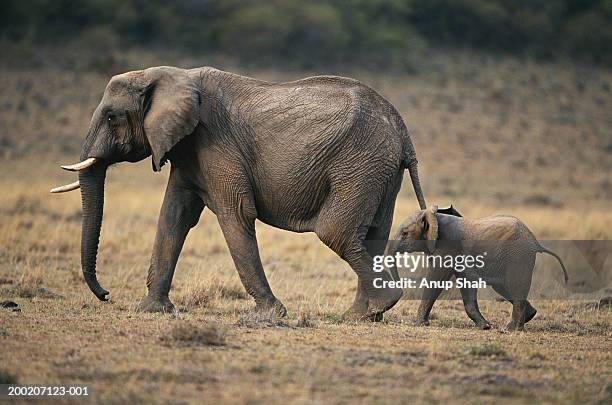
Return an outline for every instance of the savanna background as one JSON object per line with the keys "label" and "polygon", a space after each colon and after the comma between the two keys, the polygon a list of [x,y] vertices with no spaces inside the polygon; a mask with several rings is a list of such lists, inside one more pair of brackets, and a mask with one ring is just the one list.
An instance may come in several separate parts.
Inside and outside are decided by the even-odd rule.
{"label": "savanna background", "polygon": [[[410,129],[419,159],[422,184],[429,204],[454,205],[467,217],[508,212],[521,218],[541,240],[612,240],[612,51],[612,1],[550,1],[454,0],[247,1],[11,0],[0,3],[0,244],[0,301],[13,301],[18,308],[0,308],[0,383],[90,385],[92,403],[214,403],[483,402],[518,402],[609,403],[612,399],[612,375],[609,244],[592,254],[601,271],[589,275],[592,288],[580,290],[581,277],[593,268],[567,257],[571,299],[532,299],[539,312],[523,333],[504,333],[511,305],[495,300],[482,300],[480,309],[495,326],[491,331],[475,330],[458,300],[438,301],[430,328],[411,326],[419,301],[403,300],[378,323],[341,323],[340,315],[353,299],[357,276],[311,234],[296,235],[257,224],[262,260],[273,289],[290,311],[286,319],[253,314],[213,215],[205,210],[198,226],[191,231],[178,264],[171,297],[179,310],[173,314],[139,314],[133,309],[145,291],[146,273],[168,169],[154,175],[149,161],[121,165],[108,173],[105,212],[98,263],[99,279],[111,292],[111,303],[101,303],[87,290],[80,273],[79,253],[81,212],[79,192],[50,196],[49,188],[76,180],[74,175],[60,170],[57,164],[75,162],[92,113],[111,75],[156,65],[210,66],[277,82],[317,74],[353,76],[377,90],[396,106]],[[540,290],[562,289],[560,272],[554,259],[539,257],[534,277]],[[396,206],[394,226],[418,207],[407,177]]]}

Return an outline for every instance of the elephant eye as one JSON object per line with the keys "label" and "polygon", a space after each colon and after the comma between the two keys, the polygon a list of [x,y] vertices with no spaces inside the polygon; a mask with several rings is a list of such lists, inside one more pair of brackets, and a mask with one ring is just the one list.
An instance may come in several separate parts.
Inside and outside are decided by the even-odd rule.
{"label": "elephant eye", "polygon": [[107,122],[108,120],[109,125],[114,126],[116,126],[117,122],[117,116],[113,113],[109,113],[107,117]]}

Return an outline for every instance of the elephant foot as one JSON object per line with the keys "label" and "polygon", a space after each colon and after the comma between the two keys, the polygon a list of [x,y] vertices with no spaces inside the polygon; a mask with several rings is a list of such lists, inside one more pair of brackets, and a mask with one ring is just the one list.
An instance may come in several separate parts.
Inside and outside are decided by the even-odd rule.
{"label": "elephant foot", "polygon": [[141,301],[135,309],[139,312],[147,312],[152,313],[157,312],[166,313],[170,313],[174,311],[174,306],[168,297],[154,297],[147,295]]}
{"label": "elephant foot", "polygon": [[428,319],[418,318],[413,321],[413,325],[416,326],[429,326],[430,324],[429,320]]}
{"label": "elephant foot", "polygon": [[400,289],[388,289],[384,297],[379,297],[369,298],[368,313],[368,317],[375,317],[382,314],[393,307],[401,298],[404,292]]}
{"label": "elephant foot", "polygon": [[255,312],[264,313],[274,313],[276,316],[281,318],[286,317],[287,313],[287,309],[278,299],[274,298],[275,299],[257,302],[254,310]]}
{"label": "elephant foot", "polygon": [[505,328],[506,331],[524,331],[524,325],[518,325],[513,321],[509,321]]}
{"label": "elephant foot", "polygon": [[476,327],[481,330],[490,330],[492,326],[491,325],[489,322],[485,321],[484,322],[480,322],[476,323]]}
{"label": "elephant foot", "polygon": [[356,310],[352,307],[351,307],[343,313],[341,317],[342,321],[351,321],[355,322],[364,321],[368,319],[368,317],[367,308],[366,311],[362,311]]}
{"label": "elephant foot", "polygon": [[353,303],[342,315],[341,318],[344,321],[351,321],[356,322],[365,321],[369,319],[368,308],[368,301],[367,297],[365,293],[359,294],[359,292]]}
{"label": "elephant foot", "polygon": [[357,322],[369,321],[374,322],[382,322],[384,318],[383,313],[370,314],[366,309],[366,311],[360,310],[356,310],[353,306],[343,313],[341,317],[342,321]]}

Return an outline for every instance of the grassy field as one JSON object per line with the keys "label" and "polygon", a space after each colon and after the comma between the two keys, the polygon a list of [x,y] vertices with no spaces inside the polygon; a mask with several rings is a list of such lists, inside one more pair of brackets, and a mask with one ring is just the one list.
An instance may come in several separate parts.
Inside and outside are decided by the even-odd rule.
{"label": "grassy field", "polygon": [[[49,195],[48,188],[75,180],[73,175],[60,171],[56,164],[75,161],[91,114],[109,77],[83,68],[66,69],[46,61],[27,69],[4,63],[0,77],[0,157],[6,175],[0,176],[0,299],[19,303],[20,312],[0,308],[0,383],[89,384],[93,402],[201,403],[263,403],[436,402],[609,403],[612,399],[611,308],[596,303],[611,290],[610,277],[600,290],[573,300],[534,300],[539,312],[523,333],[504,333],[503,328],[510,315],[510,304],[483,299],[480,309],[495,327],[489,331],[476,330],[463,311],[461,301],[445,300],[436,303],[431,327],[419,328],[410,325],[419,302],[405,299],[386,315],[384,323],[341,323],[340,315],[354,297],[356,278],[348,267],[311,234],[292,234],[257,223],[262,260],[273,289],[289,310],[287,319],[255,315],[237,276],[214,216],[207,210],[190,234],[178,264],[171,297],[179,310],[172,315],[140,314],[133,309],[145,292],[146,273],[168,170],[152,174],[149,161],[122,165],[109,171],[104,221],[98,262],[99,280],[111,293],[111,303],[99,303],[83,283],[79,265],[80,194]],[[470,218],[503,211],[520,217],[540,239],[612,239],[611,182],[612,156],[612,73],[594,68],[535,64],[460,54],[431,56],[413,75],[397,76],[350,71],[334,72],[358,77],[388,97],[401,112],[414,136],[427,203],[454,204]],[[120,57],[122,69],[159,64],[194,66],[214,63],[165,55],[137,54]],[[408,180],[399,196],[394,225],[418,207]],[[268,79],[282,80],[299,77],[313,72],[280,73],[236,68],[221,61],[217,66]],[[554,287],[558,280],[542,278],[542,288]]]}

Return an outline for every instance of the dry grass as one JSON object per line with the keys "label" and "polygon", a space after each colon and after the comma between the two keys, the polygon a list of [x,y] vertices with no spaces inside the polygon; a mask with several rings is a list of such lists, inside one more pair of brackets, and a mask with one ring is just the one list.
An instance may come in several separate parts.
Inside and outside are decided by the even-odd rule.
{"label": "dry grass", "polygon": [[[177,267],[171,298],[180,311],[166,315],[135,313],[135,305],[145,292],[146,274],[167,172],[152,174],[149,161],[113,168],[108,174],[106,207],[98,265],[101,284],[111,291],[111,302],[99,303],[87,290],[79,272],[80,200],[78,193],[50,196],[47,189],[73,180],[74,176],[58,170],[57,163],[75,160],[88,119],[108,78],[93,73],[5,69],[0,76],[1,105],[0,138],[5,173],[0,182],[0,298],[18,302],[21,312],[0,308],[1,381],[54,384],[84,383],[92,386],[92,402],[187,402],[251,403],[446,402],[611,402],[611,307],[597,304],[602,292],[586,295],[580,300],[534,300],[538,314],[523,333],[504,333],[502,327],[510,317],[510,304],[484,299],[480,308],[495,327],[490,332],[475,329],[465,315],[460,301],[438,301],[429,328],[411,326],[418,302],[405,300],[387,314],[384,323],[342,323],[339,316],[353,300],[356,281],[351,269],[310,234],[291,234],[257,223],[262,260],[272,288],[289,310],[287,319],[252,313],[252,299],[246,299],[214,216],[207,210],[187,240]],[[452,63],[441,56],[431,61],[431,69],[413,76],[391,77],[354,73],[389,97],[399,108],[413,132],[428,202],[444,205],[452,202],[470,218],[503,211],[520,217],[540,239],[612,239],[612,187],[609,183],[612,123],[609,119],[611,74],[607,71],[551,65],[522,65],[517,61],[471,61],[465,56]],[[413,194],[407,181],[396,205],[395,225],[417,207]],[[556,287],[559,274],[545,268],[537,272],[541,289]],[[277,72],[245,72],[266,78],[281,78]],[[173,62],[149,57],[138,63]],[[197,66],[207,62],[188,60],[177,64]]]}
{"label": "dry grass", "polygon": [[475,356],[500,357],[506,357],[506,353],[499,343],[487,343],[477,346],[473,346],[468,349],[468,353]]}
{"label": "dry grass", "polygon": [[298,327],[307,328],[314,327],[316,326],[313,320],[312,321],[312,316],[310,312],[302,308],[298,308],[297,315],[297,321],[296,326]]}
{"label": "dry grass", "polygon": [[246,311],[241,315],[235,325],[239,327],[252,328],[282,327],[290,327],[282,318],[278,316],[273,307],[269,310],[263,311]]}
{"label": "dry grass", "polygon": [[167,344],[178,343],[184,345],[196,345],[219,346],[224,346],[226,341],[225,334],[225,330],[214,323],[203,324],[203,325],[185,321],[179,321],[177,324],[173,325],[164,333],[160,337],[160,341],[161,341]]}
{"label": "dry grass", "polygon": [[205,283],[197,282],[192,285],[187,287],[186,291],[181,295],[177,297],[176,302],[181,308],[188,309],[199,307],[207,307],[211,308],[217,305],[216,301],[221,300],[243,300],[250,298],[242,286],[238,283],[225,285],[222,281],[216,280],[212,280]]}

